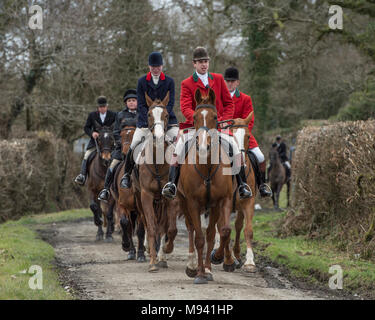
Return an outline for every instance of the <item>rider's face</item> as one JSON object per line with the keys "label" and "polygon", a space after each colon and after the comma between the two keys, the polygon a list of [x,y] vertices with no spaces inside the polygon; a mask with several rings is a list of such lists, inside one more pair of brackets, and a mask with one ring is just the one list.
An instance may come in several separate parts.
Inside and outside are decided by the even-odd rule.
{"label": "rider's face", "polygon": [[239,85],[239,80],[235,80],[233,81],[229,80],[225,80],[225,82],[229,91],[229,92],[233,92]]}
{"label": "rider's face", "polygon": [[128,100],[127,98],[126,104],[129,110],[136,110],[137,108],[137,99],[133,98],[129,98]]}
{"label": "rider's face", "polygon": [[156,77],[160,76],[163,69],[163,68],[162,64],[161,66],[149,66],[150,71],[152,75]]}
{"label": "rider's face", "polygon": [[107,112],[108,106],[108,105],[104,106],[98,106],[98,110],[101,114],[105,114]]}
{"label": "rider's face", "polygon": [[209,60],[200,60],[196,61],[193,61],[193,64],[195,69],[197,73],[202,74],[202,75],[207,73],[209,68]]}

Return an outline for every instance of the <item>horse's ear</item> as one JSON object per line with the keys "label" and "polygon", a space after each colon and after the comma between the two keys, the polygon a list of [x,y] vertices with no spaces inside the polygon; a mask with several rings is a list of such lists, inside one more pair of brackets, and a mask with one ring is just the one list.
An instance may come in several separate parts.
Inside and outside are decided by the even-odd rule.
{"label": "horse's ear", "polygon": [[209,103],[215,106],[216,104],[216,96],[214,90],[213,91],[210,87],[209,92]]}
{"label": "horse's ear", "polygon": [[148,95],[146,91],[145,95],[146,103],[148,107],[151,107],[153,103],[153,101]]}
{"label": "horse's ear", "polygon": [[161,103],[162,106],[166,107],[168,105],[170,97],[170,91],[168,91],[165,97]]}
{"label": "horse's ear", "polygon": [[196,105],[200,105],[202,101],[202,95],[200,89],[197,89],[195,93],[195,97]]}
{"label": "horse's ear", "polygon": [[254,111],[250,112],[246,119],[245,118],[245,123],[248,125],[252,119],[254,112],[252,112]]}

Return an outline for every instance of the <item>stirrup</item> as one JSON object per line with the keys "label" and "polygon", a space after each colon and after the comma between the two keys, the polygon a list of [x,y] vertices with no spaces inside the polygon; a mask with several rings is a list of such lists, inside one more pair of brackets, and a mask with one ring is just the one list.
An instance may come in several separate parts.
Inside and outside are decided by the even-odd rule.
{"label": "stirrup", "polygon": [[[162,195],[167,198],[172,199],[174,199],[176,197],[176,193],[177,189],[175,184],[171,182],[169,182],[163,187],[162,191]],[[174,192],[170,189],[173,188],[174,188]]]}
{"label": "stirrup", "polygon": [[[271,197],[273,194],[272,189],[265,183],[263,183],[259,188],[260,193],[261,197]],[[262,192],[263,189],[263,194]]]}
{"label": "stirrup", "polygon": [[74,182],[82,186],[85,184],[86,180],[86,176],[85,176],[81,173],[75,178]]}
{"label": "stirrup", "polygon": [[[252,191],[248,184],[244,183],[241,185],[240,185],[238,190],[240,198],[240,199],[251,198],[253,195]],[[241,195],[240,193],[246,193]],[[242,192],[240,190],[241,188]]]}
{"label": "stirrup", "polygon": [[105,188],[99,193],[98,200],[101,201],[108,202],[108,201],[110,194],[109,190]]}

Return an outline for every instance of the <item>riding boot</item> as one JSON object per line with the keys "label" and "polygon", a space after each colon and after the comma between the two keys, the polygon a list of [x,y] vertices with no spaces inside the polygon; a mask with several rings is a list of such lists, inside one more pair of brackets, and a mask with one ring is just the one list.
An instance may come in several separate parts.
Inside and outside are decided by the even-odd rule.
{"label": "riding boot", "polygon": [[112,182],[113,174],[113,169],[109,168],[108,169],[106,173],[104,185],[104,189],[99,193],[98,200],[106,202],[109,200],[110,192],[110,187]]}
{"label": "riding boot", "polygon": [[270,187],[266,184],[265,183],[265,177],[266,165],[265,161],[259,164],[260,177],[261,179],[259,187],[259,191],[262,198],[267,197],[271,197],[272,195],[272,191]]}
{"label": "riding boot", "polygon": [[130,188],[131,186],[131,176],[132,170],[135,164],[133,157],[133,151],[130,147],[126,155],[124,169],[124,174],[121,180],[120,187],[123,188]]}
{"label": "riding boot", "polygon": [[165,197],[170,199],[174,199],[176,196],[177,190],[177,186],[180,173],[180,165],[178,164],[170,166],[169,171],[169,175],[167,184],[163,187],[162,194]]}
{"label": "riding boot", "polygon": [[74,181],[78,184],[82,186],[85,184],[87,171],[87,160],[83,159],[85,160],[82,161],[81,170],[80,174],[76,177]]}
{"label": "riding boot", "polygon": [[252,192],[250,187],[246,184],[246,178],[244,166],[242,164],[240,171],[236,176],[236,178],[238,186],[238,190],[240,199],[249,198],[252,196]]}

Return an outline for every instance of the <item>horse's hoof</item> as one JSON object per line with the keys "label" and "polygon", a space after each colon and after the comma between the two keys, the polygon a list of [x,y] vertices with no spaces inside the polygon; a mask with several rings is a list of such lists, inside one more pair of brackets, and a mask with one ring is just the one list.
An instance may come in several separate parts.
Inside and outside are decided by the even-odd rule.
{"label": "horse's hoof", "polygon": [[127,260],[135,260],[136,259],[136,255],[135,252],[130,252],[129,251]]}
{"label": "horse's hoof", "polygon": [[245,265],[243,269],[244,272],[249,273],[254,273],[258,270],[257,269],[255,265],[247,264],[249,265]]}
{"label": "horse's hoof", "polygon": [[103,235],[102,234],[98,234],[97,236],[96,234],[96,241],[102,241],[103,239]]}
{"label": "horse's hoof", "polygon": [[168,266],[167,261],[159,261],[157,264],[158,267],[161,268],[168,268]]}
{"label": "horse's hoof", "polygon": [[223,264],[223,268],[225,272],[234,272],[236,268],[236,263],[234,263],[231,265]]}
{"label": "horse's hoof", "polygon": [[129,252],[131,248],[130,245],[130,243],[126,243],[122,242],[122,250],[126,252]]}
{"label": "horse's hoof", "polygon": [[242,267],[244,263],[242,259],[237,259],[236,268],[237,269],[241,269],[241,267]]}
{"label": "horse's hoof", "polygon": [[215,252],[216,254],[217,249],[213,249],[210,256],[211,263],[215,265],[219,265],[219,264],[223,263],[224,259],[225,258],[219,259],[218,260],[215,256]]}
{"label": "horse's hoof", "polygon": [[155,272],[159,271],[159,267],[158,269],[157,265],[153,264],[154,265],[150,265],[148,271],[151,272]]}
{"label": "horse's hoof", "polygon": [[113,242],[113,237],[111,236],[106,236],[105,241],[106,243],[110,243]]}
{"label": "horse's hoof", "polygon": [[146,262],[146,257],[143,255],[139,256],[138,255],[137,262],[142,263]]}
{"label": "horse's hoof", "polygon": [[196,269],[191,269],[187,267],[186,266],[185,272],[187,276],[191,278],[195,278],[197,276],[198,272]]}
{"label": "horse's hoof", "polygon": [[208,282],[208,281],[205,277],[197,276],[194,281],[194,284],[207,284]]}
{"label": "horse's hoof", "polygon": [[205,272],[204,277],[207,281],[213,281],[214,280],[213,277],[212,273],[206,273]]}

